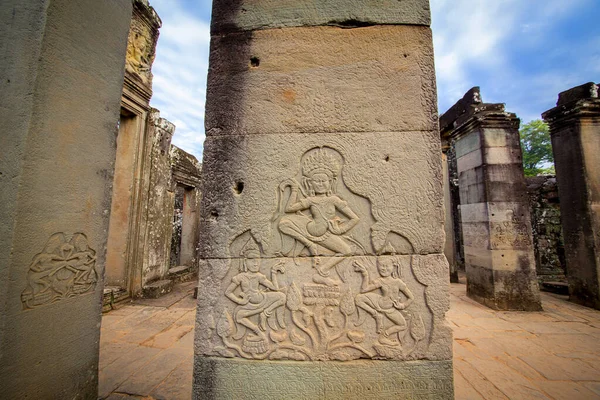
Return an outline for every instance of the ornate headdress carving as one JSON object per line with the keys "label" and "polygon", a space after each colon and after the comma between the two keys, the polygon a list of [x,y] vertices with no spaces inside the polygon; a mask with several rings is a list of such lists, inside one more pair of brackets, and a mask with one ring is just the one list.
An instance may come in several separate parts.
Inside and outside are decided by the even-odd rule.
{"label": "ornate headdress carving", "polygon": [[322,148],[317,150],[313,154],[306,158],[303,164],[302,171],[303,175],[307,176],[311,176],[317,173],[323,173],[327,175],[331,178],[337,178],[341,168],[341,165],[334,155],[325,149]]}
{"label": "ornate headdress carving", "polygon": [[241,249],[240,252],[240,256],[246,258],[259,258],[260,256],[260,249],[258,245],[255,241],[251,235],[248,240]]}

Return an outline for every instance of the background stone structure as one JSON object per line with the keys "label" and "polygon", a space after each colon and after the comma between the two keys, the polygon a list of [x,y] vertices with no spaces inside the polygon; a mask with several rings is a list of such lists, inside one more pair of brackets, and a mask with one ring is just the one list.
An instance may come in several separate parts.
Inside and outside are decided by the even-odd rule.
{"label": "background stone structure", "polygon": [[560,206],[556,176],[537,176],[526,178],[531,210],[533,240],[536,263],[536,271],[539,282],[566,282],[566,266],[560,212]]}
{"label": "background stone structure", "polygon": [[0,315],[0,396],[7,399],[96,398],[102,286],[111,193],[110,187],[115,157],[115,141],[131,7],[129,1],[8,0],[0,2],[0,46],[3,56],[0,65],[0,118],[2,122],[0,137]]}
{"label": "background stone structure", "polygon": [[561,205],[561,218],[564,237],[570,299],[576,303],[600,309],[600,219],[598,212],[600,208],[600,148],[600,99],[598,95],[598,84],[587,83],[559,94],[557,106],[543,114],[544,120],[549,124]]}
{"label": "background stone structure", "polygon": [[[161,20],[146,0],[134,0],[128,40],[125,72],[113,186],[107,257],[105,300],[106,305],[130,297],[156,297],[171,291],[174,279],[190,279],[194,276],[197,265],[198,218],[194,214],[198,210],[200,165],[194,157],[170,145],[176,126],[161,117],[159,111],[150,107],[152,92],[152,68]],[[170,272],[171,267],[181,267],[170,263],[170,259],[175,193],[175,186],[183,181],[190,192],[184,210],[189,214],[185,221],[186,235],[183,241],[187,258],[184,263],[187,268],[179,268]]]}
{"label": "background stone structure", "polygon": [[214,1],[206,115],[206,138],[203,162],[203,197],[201,206],[200,275],[195,350],[194,398],[384,398],[413,397],[452,398],[451,334],[444,317],[449,305],[448,265],[443,253],[443,197],[429,5],[427,0],[358,2],[352,1],[222,1]]}
{"label": "background stone structure", "polygon": [[478,87],[467,92],[464,97],[440,117],[440,130],[442,139],[454,148],[459,184],[461,227],[467,279],[467,294],[472,298],[494,309],[535,311],[541,309],[538,284],[536,279],[528,199],[523,171],[518,129],[519,121],[514,114],[506,112],[503,104],[487,104],[482,101]]}

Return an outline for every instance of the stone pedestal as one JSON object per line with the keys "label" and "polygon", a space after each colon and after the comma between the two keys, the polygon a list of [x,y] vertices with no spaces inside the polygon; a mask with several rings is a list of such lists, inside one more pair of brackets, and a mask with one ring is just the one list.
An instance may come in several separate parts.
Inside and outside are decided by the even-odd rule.
{"label": "stone pedestal", "polygon": [[561,218],[563,230],[570,298],[574,302],[600,310],[600,172],[600,100],[598,96],[598,85],[589,83],[564,92],[559,95],[557,106],[543,114],[544,120],[549,124],[552,142],[561,208]]}
{"label": "stone pedestal", "polygon": [[519,121],[514,114],[506,112],[503,104],[486,104],[482,102],[478,87],[474,89],[440,118],[442,136],[451,139],[456,153],[459,181],[461,220],[463,234],[468,296],[493,309],[537,311],[541,309],[532,243],[529,206],[523,171],[518,129]]}
{"label": "stone pedestal", "polygon": [[2,125],[0,138],[0,270],[0,397],[10,399],[55,399],[96,398],[102,286],[111,192],[110,188],[115,158],[115,142],[127,40],[132,8],[130,1],[9,0],[0,2],[0,46],[3,50],[0,89],[0,118]]}
{"label": "stone pedestal", "polygon": [[451,332],[444,319],[449,306],[447,261],[443,254],[443,198],[429,6],[427,0],[358,2],[352,1],[218,1],[214,2],[206,119],[207,137],[203,161],[204,186],[201,208],[200,269],[195,351],[194,398],[379,399],[404,397],[453,398]]}

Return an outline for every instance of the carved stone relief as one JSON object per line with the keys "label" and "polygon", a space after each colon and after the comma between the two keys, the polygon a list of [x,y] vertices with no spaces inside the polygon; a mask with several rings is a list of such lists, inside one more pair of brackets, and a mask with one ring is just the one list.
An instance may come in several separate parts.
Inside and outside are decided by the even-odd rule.
{"label": "carved stone relief", "polygon": [[[344,159],[338,151],[329,147],[317,147],[305,152],[300,161],[300,175],[280,182],[277,187],[277,206],[272,218],[273,243],[268,246],[274,255],[265,256],[261,243],[249,230],[233,238],[229,247],[230,258],[210,261],[206,267],[201,267],[201,286],[208,290],[199,299],[199,336],[209,344],[205,351],[209,355],[276,360],[334,360],[343,361],[363,358],[405,360],[423,359],[430,356],[429,347],[437,337],[449,337],[449,332],[434,324],[443,325],[445,307],[443,299],[435,311],[427,305],[437,296],[429,288],[445,282],[445,276],[435,278],[438,269],[448,270],[443,257],[399,255],[398,250],[412,252],[412,245],[404,236],[391,231],[378,247],[376,256],[372,255],[371,227],[375,221],[370,214],[370,201],[349,190],[343,180]],[[418,257],[435,257],[435,266],[426,264]],[[429,268],[435,277],[430,279],[424,268]]]}
{"label": "carved stone relief", "polygon": [[140,21],[133,19],[129,34],[126,59],[126,71],[139,77],[143,83],[151,84],[152,78],[151,68],[154,58],[154,38],[150,27]]}
{"label": "carved stone relief", "polygon": [[82,233],[75,233],[68,241],[65,233],[56,233],[49,238],[42,252],[34,256],[27,273],[27,286],[22,293],[21,298],[24,309],[29,309],[93,291],[97,283],[98,275],[95,267],[96,259],[96,252],[89,246],[87,236]]}

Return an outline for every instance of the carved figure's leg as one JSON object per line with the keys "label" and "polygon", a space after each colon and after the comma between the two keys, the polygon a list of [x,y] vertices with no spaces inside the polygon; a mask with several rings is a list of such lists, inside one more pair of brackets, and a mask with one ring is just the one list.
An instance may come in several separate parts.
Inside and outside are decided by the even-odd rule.
{"label": "carved figure's leg", "polygon": [[382,333],[384,325],[383,316],[377,310],[377,299],[382,296],[371,293],[366,294],[361,294],[357,295],[355,299],[356,305],[369,313],[375,319],[376,323],[376,333]]}
{"label": "carved figure's leg", "polygon": [[305,246],[306,246],[312,256],[318,255],[318,246],[307,238],[307,234],[303,228],[302,230],[302,223],[307,223],[303,218],[299,219],[294,216],[290,216],[281,218],[278,227],[281,232],[297,240]]}

